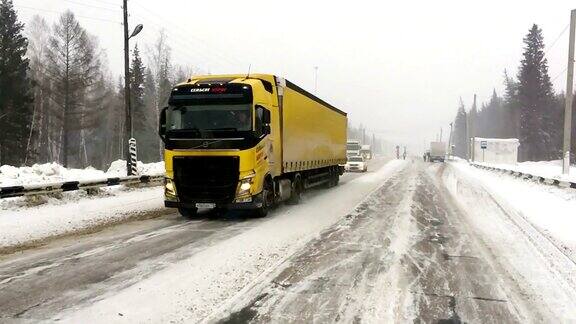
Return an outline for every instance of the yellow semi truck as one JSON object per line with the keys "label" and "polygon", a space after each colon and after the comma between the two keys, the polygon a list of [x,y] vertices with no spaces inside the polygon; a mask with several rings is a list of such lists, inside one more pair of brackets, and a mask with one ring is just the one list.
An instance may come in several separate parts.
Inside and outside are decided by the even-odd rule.
{"label": "yellow semi truck", "polygon": [[257,74],[253,75],[218,75],[196,76],[173,88],[169,100],[169,105],[161,111],[159,133],[165,145],[164,158],[166,167],[165,190],[165,206],[177,208],[183,216],[194,217],[199,208],[240,209],[252,209],[256,216],[264,217],[273,205],[280,202],[298,203],[304,190],[311,187],[323,185],[327,187],[335,186],[343,172],[341,165],[346,163],[347,114],[287,80],[273,75]]}

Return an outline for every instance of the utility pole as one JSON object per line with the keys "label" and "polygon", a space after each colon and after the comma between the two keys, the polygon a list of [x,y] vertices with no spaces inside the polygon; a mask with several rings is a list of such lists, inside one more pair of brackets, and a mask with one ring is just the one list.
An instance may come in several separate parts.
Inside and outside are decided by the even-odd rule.
{"label": "utility pole", "polygon": [[129,39],[135,36],[142,31],[143,27],[141,24],[137,25],[131,35],[129,35],[127,0],[123,0],[123,15],[124,37],[124,80],[125,118],[125,141],[124,145],[125,151],[125,156],[127,163],[127,175],[133,175],[134,173],[135,166],[132,165],[129,142],[133,137],[133,127],[131,109],[130,77],[129,54],[130,54]]}
{"label": "utility pole", "polygon": [[564,126],[563,151],[563,174],[569,174],[570,168],[571,131],[573,94],[574,61],[575,51],[576,18],[576,9],[571,11],[569,42],[569,48],[567,74],[566,96],[565,103]]}
{"label": "utility pole", "polygon": [[442,142],[443,134],[443,130],[441,126],[440,131],[439,143],[440,142]]}
{"label": "utility pole", "polygon": [[127,174],[132,176],[132,164],[130,156],[128,141],[132,136],[132,124],[131,107],[130,82],[129,59],[129,40],[128,11],[127,4],[128,0],[123,0],[123,15],[124,37],[124,79],[125,87],[124,91],[125,107],[125,141],[124,145],[125,149],[125,156],[127,163]]}

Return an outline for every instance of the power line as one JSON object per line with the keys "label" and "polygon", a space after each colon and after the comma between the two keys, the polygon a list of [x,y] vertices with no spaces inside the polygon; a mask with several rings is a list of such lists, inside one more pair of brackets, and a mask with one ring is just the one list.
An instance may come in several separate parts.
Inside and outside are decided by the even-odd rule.
{"label": "power line", "polygon": [[[44,9],[26,6],[20,5],[15,5],[15,7],[22,9],[35,10],[33,11],[46,12],[60,14],[60,15],[64,13],[64,12],[47,9]],[[110,22],[118,24],[122,24],[118,21],[111,20],[109,19],[92,17],[88,16],[78,15],[74,14],[75,17],[93,20],[106,22]]]}
{"label": "power line", "polygon": [[565,68],[552,79],[551,82],[552,83],[561,76],[567,71],[568,67],[566,66]]}
{"label": "power line", "polygon": [[[164,31],[165,34],[170,37],[168,42],[174,43],[178,46],[171,49],[181,54],[183,58],[190,58],[190,52],[197,56],[202,57],[205,61],[215,63],[219,61],[213,56],[208,55],[180,39],[184,38],[175,34],[170,30],[166,30],[165,26],[159,25],[151,20],[144,18],[146,26],[147,24],[154,26],[157,31]],[[236,64],[228,60],[227,62],[232,65]],[[179,48],[185,49],[185,51],[181,51]],[[154,41],[151,42],[154,43]]]}
{"label": "power line", "polygon": [[[163,23],[167,25],[171,25],[176,32],[184,29],[179,26],[175,24],[175,23],[164,18],[153,11],[143,6],[142,4],[135,2],[134,4],[151,15],[163,21]],[[236,59],[231,57],[225,56],[219,51],[212,51],[214,54],[214,56],[218,56],[232,65],[242,64]],[[186,39],[193,39],[200,43],[204,46],[210,51],[210,46],[200,39],[189,34],[180,34]]]}
{"label": "power line", "polygon": [[562,36],[568,29],[570,25],[568,23],[556,38],[551,44],[552,45],[549,45],[548,49],[545,50],[544,57],[546,57],[546,56],[549,52],[555,45],[560,39]]}
{"label": "power line", "polygon": [[120,7],[122,6],[117,3],[113,3],[105,1],[99,0],[90,0],[88,1],[93,1],[99,3],[108,5],[113,6],[120,6]]}
{"label": "power line", "polygon": [[74,4],[86,7],[103,10],[114,12],[116,13],[121,11],[121,9],[117,8],[118,9],[107,8],[99,6],[96,6],[79,2],[74,1],[70,0],[63,0],[63,1]]}

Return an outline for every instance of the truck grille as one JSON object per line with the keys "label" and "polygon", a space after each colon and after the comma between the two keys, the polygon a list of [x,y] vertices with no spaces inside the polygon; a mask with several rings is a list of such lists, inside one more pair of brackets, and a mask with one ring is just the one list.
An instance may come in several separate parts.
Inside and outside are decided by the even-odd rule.
{"label": "truck grille", "polygon": [[217,156],[219,157],[173,157],[173,164],[175,181],[177,192],[181,202],[203,202],[226,203],[232,202],[235,197],[239,176],[239,157]]}

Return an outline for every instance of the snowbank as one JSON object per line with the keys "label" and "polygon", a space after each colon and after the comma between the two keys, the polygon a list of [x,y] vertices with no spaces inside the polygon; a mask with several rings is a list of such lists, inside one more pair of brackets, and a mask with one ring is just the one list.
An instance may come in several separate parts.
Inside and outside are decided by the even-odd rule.
{"label": "snowbank", "polygon": [[104,225],[123,221],[147,213],[161,212],[164,208],[164,199],[162,187],[132,189],[124,188],[117,188],[112,195],[90,199],[85,193],[81,194],[65,193],[71,197],[63,200],[53,199],[40,206],[27,208],[20,208],[16,210],[0,210],[0,250],[10,250],[16,247],[28,245],[51,237],[78,232]]}
{"label": "snowbank", "polygon": [[[56,163],[36,164],[30,167],[15,167],[7,165],[0,166],[0,186],[11,186],[50,183],[66,181],[95,180],[110,177],[126,176],[126,161],[122,160],[117,160],[112,163],[110,167],[106,172],[90,167],[83,169],[68,169]],[[154,175],[164,173],[164,163],[162,162],[144,164],[138,161],[138,169],[141,174]]]}
{"label": "snowbank", "polygon": [[[559,188],[541,185],[537,183],[511,177],[507,175],[474,168],[463,162],[450,164],[456,171],[456,178],[451,179],[452,187],[457,186],[458,176],[463,176],[471,179],[481,185],[515,211],[519,212],[524,218],[553,240],[569,250],[572,255],[576,256],[576,235],[573,234],[576,227],[576,218],[574,214],[576,207],[576,190],[567,188]],[[545,176],[550,176],[556,172],[559,167],[559,162],[554,161],[550,162],[529,162],[523,163],[518,167],[525,172]]]}
{"label": "snowbank", "polygon": [[[111,177],[119,177],[126,176],[126,162],[123,160],[117,160],[111,164],[110,168],[106,172],[89,167],[84,169],[68,169],[56,163],[38,164],[28,167],[15,167],[4,165],[0,167],[0,187],[10,186],[44,184],[54,183],[66,181],[78,181],[99,180]],[[0,199],[0,218],[4,214],[1,210],[12,211],[16,211],[42,205],[62,205],[90,199],[108,197],[125,192],[129,189],[123,186],[115,186],[102,188],[94,194],[88,196],[85,190],[80,190],[67,192],[56,195],[28,197],[21,197]],[[138,161],[138,169],[140,174],[153,175],[157,175],[164,174],[164,162],[151,163],[145,164]]]}
{"label": "snowbank", "polygon": [[519,163],[515,165],[505,164],[484,163],[476,162],[477,164],[487,166],[511,170],[543,177],[565,181],[576,182],[576,167],[572,166],[570,169],[570,174],[566,176],[562,174],[562,160],[556,160],[552,161],[545,161],[533,162],[531,161]]}

